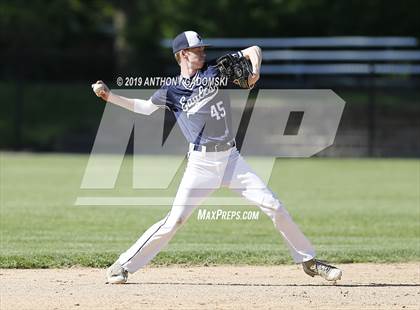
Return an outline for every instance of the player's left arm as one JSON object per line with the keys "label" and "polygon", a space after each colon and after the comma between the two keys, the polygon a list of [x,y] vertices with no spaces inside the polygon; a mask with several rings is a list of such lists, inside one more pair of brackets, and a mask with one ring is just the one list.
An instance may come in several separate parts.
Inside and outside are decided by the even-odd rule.
{"label": "player's left arm", "polygon": [[249,85],[253,85],[259,80],[260,76],[260,70],[262,58],[262,52],[260,47],[256,46],[252,46],[250,47],[245,49],[241,51],[244,57],[245,57],[251,61],[253,70],[252,74],[249,78]]}

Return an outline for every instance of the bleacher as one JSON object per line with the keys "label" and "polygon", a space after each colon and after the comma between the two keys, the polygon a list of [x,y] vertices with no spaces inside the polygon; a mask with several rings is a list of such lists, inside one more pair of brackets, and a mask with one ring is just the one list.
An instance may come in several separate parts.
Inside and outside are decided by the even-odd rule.
{"label": "bleacher", "polygon": [[[204,40],[213,46],[206,51],[209,59],[231,51],[242,49],[254,45],[260,46],[263,51],[263,61],[261,72],[264,75],[278,76],[285,75],[372,75],[392,74],[403,75],[420,75],[420,51],[417,39],[412,37],[301,37],[297,38],[213,38]],[[166,47],[171,47],[171,40],[163,40],[162,44]]]}
{"label": "bleacher", "polygon": [[[261,46],[263,53],[263,59],[259,87],[281,89],[317,89],[324,88],[331,89],[340,95],[344,93],[347,104],[335,145],[326,155],[339,156],[391,156],[409,154],[420,154],[420,144],[415,142],[418,125],[407,121],[406,114],[414,110],[409,106],[418,105],[418,91],[420,87],[420,46],[417,38],[413,37],[306,37],[284,38],[213,38],[204,40],[212,46],[206,50],[207,58],[212,59],[227,53],[255,45]],[[172,67],[168,66],[168,73],[178,71],[177,65],[171,62]],[[162,47],[171,48],[171,40],[162,40]],[[394,102],[392,106],[383,104],[386,100]]]}

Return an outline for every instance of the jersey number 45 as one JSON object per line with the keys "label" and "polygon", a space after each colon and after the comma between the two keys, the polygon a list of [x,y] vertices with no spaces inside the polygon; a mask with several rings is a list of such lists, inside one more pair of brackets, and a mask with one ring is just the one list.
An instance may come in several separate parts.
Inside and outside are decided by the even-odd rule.
{"label": "jersey number 45", "polygon": [[212,105],[211,105],[210,109],[211,115],[212,118],[216,118],[218,120],[225,117],[226,113],[224,106],[223,108],[223,103],[224,102],[220,101],[216,103]]}

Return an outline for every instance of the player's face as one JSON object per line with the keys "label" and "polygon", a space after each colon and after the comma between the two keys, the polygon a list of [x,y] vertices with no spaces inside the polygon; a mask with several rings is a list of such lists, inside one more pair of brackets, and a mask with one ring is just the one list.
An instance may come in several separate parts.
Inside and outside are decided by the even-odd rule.
{"label": "player's face", "polygon": [[205,51],[204,52],[205,47],[195,47],[197,48],[192,48],[186,49],[187,57],[190,64],[193,69],[199,69],[203,67],[205,60],[206,56]]}

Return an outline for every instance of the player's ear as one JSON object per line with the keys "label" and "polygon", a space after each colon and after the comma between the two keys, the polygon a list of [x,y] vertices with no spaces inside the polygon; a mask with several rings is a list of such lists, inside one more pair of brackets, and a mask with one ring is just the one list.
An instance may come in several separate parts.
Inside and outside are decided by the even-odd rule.
{"label": "player's ear", "polygon": [[187,50],[183,49],[185,50],[181,50],[181,57],[187,59]]}

